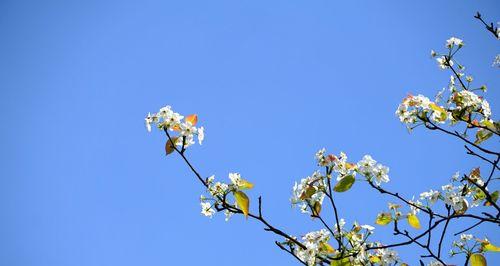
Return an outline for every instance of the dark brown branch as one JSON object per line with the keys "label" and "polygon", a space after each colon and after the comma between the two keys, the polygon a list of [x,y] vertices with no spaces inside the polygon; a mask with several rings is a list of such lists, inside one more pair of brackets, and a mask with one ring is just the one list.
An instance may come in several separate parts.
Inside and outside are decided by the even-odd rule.
{"label": "dark brown branch", "polygon": [[494,162],[475,152],[466,145],[464,145],[465,149],[467,150],[467,154],[478,157],[479,158],[493,165],[493,167],[497,169],[498,170],[500,170],[500,169],[497,164],[498,162],[498,156],[495,162]]}
{"label": "dark brown branch", "polygon": [[294,257],[296,259],[303,265],[306,265],[307,266],[307,263],[301,260],[293,251],[286,248],[280,243],[277,241],[275,241],[275,244],[282,250],[288,253]]}
{"label": "dark brown branch", "polygon": [[446,207],[448,214],[448,218],[447,218],[441,235],[438,246],[438,253],[437,257],[440,258],[441,256],[442,245],[446,231],[448,227],[448,225],[450,221],[450,213],[451,207],[448,205],[446,205]]}
{"label": "dark brown branch", "polygon": [[485,28],[495,36],[495,38],[499,39],[499,36],[497,32],[497,28],[495,27],[494,27],[493,23],[487,24],[482,18],[481,14],[478,11],[474,17],[474,18],[478,19],[485,27]]}

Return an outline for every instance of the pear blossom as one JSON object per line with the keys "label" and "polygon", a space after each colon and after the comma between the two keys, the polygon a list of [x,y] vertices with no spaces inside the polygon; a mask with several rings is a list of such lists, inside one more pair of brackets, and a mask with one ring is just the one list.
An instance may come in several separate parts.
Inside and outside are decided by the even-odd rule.
{"label": "pear blossom", "polygon": [[205,135],[204,134],[204,127],[199,127],[197,133],[198,131],[198,140],[200,145],[202,145],[202,143],[204,139]]}
{"label": "pear blossom", "polygon": [[308,233],[302,237],[303,243],[306,248],[307,249],[303,249],[298,246],[295,250],[295,255],[301,260],[307,263],[308,266],[316,265],[316,256],[328,255],[328,251],[324,249],[324,245],[327,244],[330,238],[330,234],[328,230],[322,228],[321,230]]}
{"label": "pear blossom", "polygon": [[444,195],[444,202],[452,207],[456,212],[460,212],[462,211],[469,206],[468,202],[464,195],[462,195],[462,191],[461,193],[463,187],[461,186],[456,187],[451,184],[446,185],[442,186],[442,188]]}
{"label": "pear blossom", "polygon": [[208,191],[214,196],[223,196],[228,193],[229,187],[227,184],[219,182],[217,182],[211,186],[208,187]]}
{"label": "pear blossom", "polygon": [[445,56],[441,56],[441,57],[436,58],[437,63],[438,61],[438,66],[442,69],[446,69],[454,65],[454,62],[450,59],[448,60]]}
{"label": "pear blossom", "polygon": [[500,54],[497,54],[494,59],[492,65],[492,67],[500,67]]}
{"label": "pear blossom", "polygon": [[396,251],[389,249],[377,249],[375,255],[379,257],[380,259],[380,264],[386,266],[393,264],[399,261],[399,257]]}
{"label": "pear blossom", "polygon": [[428,203],[432,205],[433,204],[437,201],[440,195],[440,192],[431,189],[430,191],[426,192],[422,192],[420,195],[420,199],[425,200],[427,200]]}
{"label": "pear blossom", "polygon": [[302,179],[300,183],[295,182],[293,189],[291,200],[292,205],[301,204],[300,208],[302,213],[309,213],[308,209],[309,205],[313,206],[317,202],[321,205],[323,201],[325,196],[324,190],[325,186],[322,176],[319,171],[315,171],[312,175]]}
{"label": "pear blossom", "polygon": [[201,209],[202,207],[201,213],[206,216],[211,218],[214,215],[215,211],[212,207],[210,203],[208,202],[201,202]]}
{"label": "pear blossom", "polygon": [[242,181],[241,176],[239,173],[229,173],[229,178],[233,184],[234,185],[238,187],[240,186]]}
{"label": "pear blossom", "polygon": [[198,138],[198,142],[201,144],[204,139],[204,128],[202,127],[198,128],[192,123],[196,123],[196,115],[186,117],[185,121],[181,120],[185,117],[178,113],[174,112],[170,106],[166,106],[161,108],[157,113],[148,113],[145,119],[146,128],[148,132],[151,132],[153,124],[157,126],[161,130],[178,132],[180,134],[177,136],[172,136],[172,138],[176,137],[177,141],[175,143],[176,146],[182,146],[186,148],[194,144],[195,143],[194,138],[196,135]]}
{"label": "pear blossom", "polygon": [[370,155],[365,155],[362,160],[357,163],[357,168],[359,173],[365,176],[369,180],[373,180],[379,186],[382,182],[389,182],[390,180],[388,175],[389,169],[388,167],[376,162]]}
{"label": "pear blossom", "polygon": [[420,208],[417,207],[422,207],[422,203],[420,201],[416,200],[415,200],[412,198],[413,199],[408,201],[412,204],[410,206],[409,204],[411,214],[415,215],[419,213],[420,212]]}
{"label": "pear blossom", "polygon": [[151,115],[151,113],[148,113],[147,117],[145,119],[146,127],[148,132],[151,132],[151,124],[153,124],[157,118],[155,115]]}
{"label": "pear blossom", "polygon": [[444,266],[442,263],[436,260],[431,261],[429,264],[426,265],[431,266]]}
{"label": "pear blossom", "polygon": [[462,47],[464,44],[463,45],[463,40],[460,39],[455,37],[453,37],[449,38],[446,42],[446,47],[448,48],[452,48],[454,46]]}
{"label": "pear blossom", "polygon": [[376,228],[370,225],[361,225],[361,229],[362,228],[366,230],[371,233],[371,231],[372,233],[375,229]]}

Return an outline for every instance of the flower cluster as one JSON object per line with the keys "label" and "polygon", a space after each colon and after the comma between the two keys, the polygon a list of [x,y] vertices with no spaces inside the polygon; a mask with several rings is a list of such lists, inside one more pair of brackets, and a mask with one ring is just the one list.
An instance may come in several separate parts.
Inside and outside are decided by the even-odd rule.
{"label": "flower cluster", "polygon": [[484,99],[473,92],[468,90],[462,90],[452,94],[450,100],[454,103],[455,107],[451,109],[454,113],[458,115],[458,114],[462,117],[468,117],[475,113],[481,114],[485,119],[489,119],[491,116],[491,111],[489,103]]}
{"label": "flower cluster", "polygon": [[494,67],[500,67],[500,54],[497,54],[494,59],[492,65]]}
{"label": "flower cluster", "polygon": [[325,229],[321,229],[321,230],[308,233],[302,237],[303,243],[306,248],[307,249],[303,249],[299,247],[295,250],[295,255],[301,260],[307,263],[308,266],[316,265],[316,261],[317,257],[325,256],[334,251],[332,247],[328,244],[331,234]]}
{"label": "flower cluster", "polygon": [[[447,122],[451,125],[455,125],[459,122],[465,122],[468,127],[474,127],[479,128],[476,134],[476,145],[490,137],[493,132],[500,133],[500,124],[491,119],[492,112],[489,103],[483,97],[478,95],[475,91],[486,91],[486,86],[482,86],[478,88],[471,88],[473,77],[464,73],[465,67],[458,63],[458,69],[454,68],[448,85],[449,91],[446,102],[442,105],[439,105],[445,93],[445,89],[441,90],[437,95],[435,101],[432,101],[428,98],[422,95],[415,96],[411,95],[405,97],[397,109],[396,114],[402,123],[405,123],[410,130],[421,124],[428,126],[428,123],[443,124]],[[453,37],[446,41],[446,46],[448,52],[441,55],[432,50],[431,55],[437,58],[439,65],[442,69],[452,68],[456,62],[454,56],[458,50],[464,46],[463,40]]]}
{"label": "flower cluster", "polygon": [[[206,179],[207,191],[211,196],[207,197],[205,195],[201,195],[200,200],[202,209],[201,213],[206,216],[211,218],[215,213],[220,206],[224,206],[224,203],[227,203],[226,198],[228,194],[233,193],[243,193],[239,190],[249,189],[253,188],[253,184],[242,178],[239,173],[229,173],[228,176],[231,182],[229,184],[217,181],[216,183],[214,174]],[[224,211],[226,218],[227,222],[232,215],[234,213],[224,207]]]}
{"label": "flower cluster", "polygon": [[319,166],[327,167],[331,169],[338,174],[337,180],[339,180],[346,176],[351,175],[355,176],[355,165],[351,163],[347,162],[347,156],[344,152],[340,152],[339,156],[332,155],[334,154],[325,155],[326,149],[322,148],[316,153],[315,157]]}
{"label": "flower cluster", "polygon": [[442,107],[433,102],[428,98],[422,95],[412,96],[414,95],[408,95],[402,102],[398,107],[396,114],[399,117],[400,121],[408,125],[412,125],[418,122],[426,119],[430,116],[433,121],[439,123],[444,123],[448,117],[447,111]]}
{"label": "flower cluster", "polygon": [[189,146],[194,144],[194,136],[197,136],[198,141],[201,146],[204,139],[204,127],[196,127],[197,121],[197,115],[190,115],[185,117],[173,111],[170,106],[165,106],[159,110],[159,112],[151,114],[149,112],[145,119],[146,128],[150,133],[153,125],[154,125],[161,130],[168,131],[166,130],[178,132],[179,136],[172,139],[175,143],[175,145],[184,147],[185,148]]}
{"label": "flower cluster", "polygon": [[[324,175],[318,170],[314,172],[311,176],[301,179],[300,183],[295,182],[291,199],[292,205],[300,205],[300,208],[303,213],[309,213],[312,211],[313,216],[319,214],[323,201],[328,189],[337,192],[343,192],[349,190],[355,181],[356,174],[363,175],[367,181],[376,183],[379,187],[382,182],[387,182],[390,180],[388,175],[389,169],[388,167],[376,162],[370,155],[365,155],[362,160],[357,163],[351,163],[347,161],[347,155],[341,151],[339,156],[331,154],[326,154],[325,148],[321,148],[315,155],[318,166],[324,167],[326,172]],[[337,184],[333,188],[329,186],[334,173],[336,176]]]}
{"label": "flower cluster", "polygon": [[467,182],[463,183],[464,180],[459,180],[459,172],[455,173],[451,180],[452,182],[441,187],[441,191],[432,190],[420,193],[420,199],[425,201],[427,206],[429,207],[436,203],[438,200],[442,200],[446,204],[452,207],[455,212],[460,213],[464,213],[469,208],[479,206],[481,203],[488,204],[485,200],[486,197],[483,191],[476,186],[481,186],[485,183],[481,178],[479,168],[474,168],[469,174],[464,177]]}
{"label": "flower cluster", "polygon": [[[297,246],[293,249],[296,256],[310,266],[313,265],[321,264],[321,259],[328,258],[339,261],[340,265],[351,265],[355,266],[366,265],[391,265],[400,261],[398,254],[394,250],[383,248],[382,244],[378,242],[371,242],[367,239],[372,235],[375,228],[369,225],[361,225],[356,222],[348,229],[345,228],[345,222],[342,218],[339,223],[334,226],[334,237],[341,240],[344,251],[336,250],[328,243],[331,238],[330,232],[325,229],[308,233],[302,237],[302,244],[307,248],[304,249]],[[287,245],[295,245],[287,240]],[[340,227],[340,233],[338,230]]]}
{"label": "flower cluster", "polygon": [[300,204],[300,208],[303,213],[309,213],[308,209],[312,206],[312,207],[317,206],[322,204],[325,196],[325,187],[324,178],[319,171],[315,171],[312,175],[302,179],[299,183],[295,182],[291,199],[292,205]]}
{"label": "flower cluster", "polygon": [[376,162],[370,155],[365,155],[362,160],[357,163],[357,171],[371,181],[372,179],[378,186],[383,182],[388,183],[390,180],[388,175],[389,169],[388,167]]}

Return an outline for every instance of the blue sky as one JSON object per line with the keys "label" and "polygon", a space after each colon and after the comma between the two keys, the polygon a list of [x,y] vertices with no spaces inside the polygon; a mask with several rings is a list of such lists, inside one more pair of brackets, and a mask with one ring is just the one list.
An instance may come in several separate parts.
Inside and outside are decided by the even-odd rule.
{"label": "blue sky", "polygon": [[[466,46],[459,56],[477,82],[491,88],[487,96],[495,115],[500,101],[498,70],[490,66],[499,49],[497,43],[472,16],[480,10],[487,20],[496,22],[500,17],[499,1],[283,1],[4,1],[0,3],[0,115],[2,121],[0,163],[0,204],[2,212],[0,231],[0,264],[16,266],[179,265],[293,265],[293,258],[274,247],[275,236],[263,231],[261,224],[238,217],[226,223],[221,215],[208,219],[201,215],[198,197],[204,190],[179,158],[163,156],[164,136],[158,132],[147,134],[143,123],[145,114],[168,104],[181,114],[197,113],[206,131],[206,142],[189,150],[188,156],[204,176],[213,174],[225,181],[229,172],[236,171],[257,185],[249,194],[253,200],[262,194],[265,214],[272,223],[297,236],[322,227],[289,205],[292,184],[315,171],[314,154],[322,146],[334,153],[345,151],[354,162],[367,153],[390,168],[391,183],[386,186],[409,197],[444,184],[455,171],[465,172],[482,163],[466,156],[460,141],[421,128],[410,135],[393,114],[398,104],[408,92],[433,95],[447,84],[449,73],[440,71],[429,55],[431,49],[443,49],[444,41],[452,35],[464,39]],[[340,213],[349,222],[373,223],[375,216],[393,199],[382,197],[360,182],[351,191],[338,196]],[[377,227],[375,237],[387,243],[395,241],[387,228]],[[416,248],[401,249],[401,256],[412,265],[416,265]],[[490,227],[474,233],[500,242],[497,228]],[[488,258],[491,265],[500,264],[500,255],[492,254]],[[470,221],[451,227],[456,231],[469,225]],[[490,147],[499,149],[498,143],[489,143]]]}

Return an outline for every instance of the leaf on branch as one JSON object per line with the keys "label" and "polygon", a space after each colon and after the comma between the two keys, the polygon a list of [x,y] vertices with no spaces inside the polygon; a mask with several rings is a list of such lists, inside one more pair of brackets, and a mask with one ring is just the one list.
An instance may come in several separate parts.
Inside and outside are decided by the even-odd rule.
{"label": "leaf on branch", "polygon": [[335,249],[329,244],[325,242],[321,244],[322,249],[326,251],[328,253],[334,253],[335,251]]}
{"label": "leaf on branch", "polygon": [[193,126],[195,126],[198,120],[198,118],[196,114],[191,114],[193,115],[188,115],[185,119],[186,122],[190,122]]}
{"label": "leaf on branch", "polygon": [[375,223],[379,225],[385,225],[389,224],[392,220],[392,216],[391,213],[386,213],[382,212],[384,213],[379,213],[376,219]]}
{"label": "leaf on branch", "polygon": [[[491,194],[491,198],[492,202],[495,202],[495,204],[498,199],[499,197],[499,192],[498,190],[496,191]],[[485,201],[484,206],[490,206],[492,205],[490,201]]]}
{"label": "leaf on branch", "polygon": [[319,216],[319,215],[321,212],[322,206],[320,202],[316,201],[313,206],[313,215],[318,216]]}
{"label": "leaf on branch", "polygon": [[480,169],[481,168],[477,167],[473,169],[472,169],[469,175],[469,177],[475,179],[479,179],[481,176]]}
{"label": "leaf on branch", "polygon": [[439,121],[445,121],[447,118],[447,113],[445,109],[440,106],[437,105],[433,103],[432,102],[429,106],[433,111],[439,113],[440,117],[439,116]]}
{"label": "leaf on branch", "polygon": [[177,142],[178,137],[174,137],[173,139],[172,137],[172,141],[174,142],[173,144],[170,139],[168,139],[165,145],[165,149],[166,155],[167,155],[171,154],[174,150],[175,145],[174,143]]}
{"label": "leaf on branch", "polygon": [[380,262],[381,260],[379,256],[371,255],[370,254],[369,260],[370,262],[375,264]]}
{"label": "leaf on branch", "polygon": [[254,184],[246,180],[242,179],[240,179],[238,188],[243,190],[246,189],[252,189],[254,186]]}
{"label": "leaf on branch", "polygon": [[497,122],[493,122],[489,120],[485,119],[482,121],[481,122],[482,126],[486,127],[491,130],[495,132],[499,132],[499,123]]}
{"label": "leaf on branch", "polygon": [[407,220],[410,225],[414,228],[416,229],[420,229],[421,227],[420,222],[418,218],[415,214],[408,214]]}
{"label": "leaf on branch", "polygon": [[248,197],[244,192],[240,191],[237,191],[233,193],[236,201],[237,206],[242,210],[245,217],[246,218],[248,217],[249,211],[249,206],[250,202]]}
{"label": "leaf on branch", "polygon": [[485,257],[481,254],[477,253],[470,255],[470,265],[473,266],[487,266],[487,263]]}
{"label": "leaf on branch", "polygon": [[484,129],[478,129],[476,133],[476,141],[475,139],[474,144],[478,145],[480,144],[491,137],[494,134],[490,131],[488,131]]}
{"label": "leaf on branch", "polygon": [[500,252],[500,247],[498,247],[490,243],[489,240],[482,240],[481,249],[483,251]]}
{"label": "leaf on branch", "polygon": [[351,266],[351,264],[349,258],[341,258],[343,259],[336,260],[332,260],[330,265],[333,266]]}
{"label": "leaf on branch", "polygon": [[462,199],[462,209],[458,210],[455,210],[455,213],[460,215],[465,213],[468,209],[468,202],[464,199]]}
{"label": "leaf on branch", "polygon": [[315,194],[317,190],[316,189],[316,188],[312,186],[308,186],[305,191],[301,194],[300,199],[303,200],[309,199],[311,196]]}
{"label": "leaf on branch", "polygon": [[344,192],[350,189],[354,183],[355,181],[355,179],[353,175],[347,175],[338,182],[334,187],[334,191],[339,192]]}

